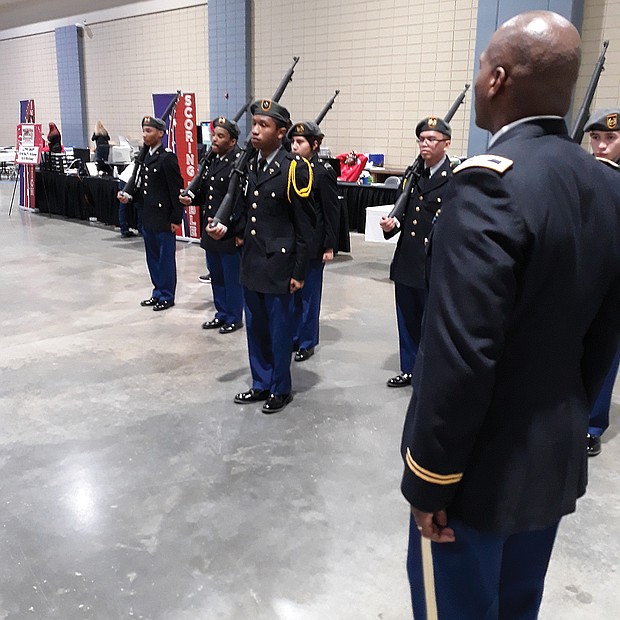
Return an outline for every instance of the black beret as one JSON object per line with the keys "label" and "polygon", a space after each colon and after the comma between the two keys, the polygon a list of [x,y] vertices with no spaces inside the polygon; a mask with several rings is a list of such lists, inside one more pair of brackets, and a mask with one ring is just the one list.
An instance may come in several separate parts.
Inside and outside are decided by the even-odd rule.
{"label": "black beret", "polygon": [[150,116],[143,117],[141,125],[142,127],[147,126],[163,131],[166,131],[166,124],[162,119]]}
{"label": "black beret", "polygon": [[290,124],[290,114],[288,110],[278,103],[269,99],[263,99],[255,102],[251,105],[250,110],[252,115],[262,115],[269,116],[279,121],[287,126]]}
{"label": "black beret", "polygon": [[419,138],[421,133],[427,131],[437,131],[445,135],[449,138],[451,138],[451,129],[450,125],[440,118],[435,116],[430,116],[420,121],[417,125],[415,131],[416,136]]}
{"label": "black beret", "polygon": [[312,121],[306,121],[304,122],[295,123],[288,131],[288,137],[292,138],[296,136],[310,137],[320,139],[324,137],[324,134],[322,133],[318,124]]}
{"label": "black beret", "polygon": [[616,108],[610,109],[603,109],[595,111],[590,117],[584,128],[586,132],[599,130],[600,131],[616,131],[620,130],[620,126],[618,122],[620,113],[620,109]]}
{"label": "black beret", "polygon": [[236,139],[240,136],[240,131],[238,126],[236,122],[223,116],[213,119],[212,124],[213,129],[220,127],[224,129],[229,133],[231,137]]}

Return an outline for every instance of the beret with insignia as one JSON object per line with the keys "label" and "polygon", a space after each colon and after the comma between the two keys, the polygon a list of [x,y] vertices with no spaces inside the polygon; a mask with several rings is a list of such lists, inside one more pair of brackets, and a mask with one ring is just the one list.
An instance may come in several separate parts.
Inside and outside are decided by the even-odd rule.
{"label": "beret with insignia", "polygon": [[269,99],[264,99],[254,102],[250,107],[251,115],[262,115],[271,117],[289,127],[291,121],[289,111],[283,106],[276,102]]}
{"label": "beret with insignia", "polygon": [[231,137],[236,139],[240,136],[240,131],[238,126],[236,122],[223,116],[221,116],[212,120],[211,125],[212,129],[219,127],[225,129],[229,133]]}
{"label": "beret with insignia", "polygon": [[619,131],[620,127],[619,123],[620,109],[616,108],[609,108],[595,111],[590,117],[584,128],[584,132],[595,131]]}
{"label": "beret with insignia", "polygon": [[164,131],[166,130],[166,124],[162,119],[151,116],[144,116],[142,120],[141,125],[143,127],[147,126],[152,127],[159,130]]}
{"label": "beret with insignia", "polygon": [[437,131],[443,134],[449,138],[451,138],[451,128],[449,124],[445,122],[442,118],[434,116],[430,116],[423,119],[417,124],[415,131],[416,136],[419,138],[421,133],[427,131]]}
{"label": "beret with insignia", "polygon": [[297,122],[289,129],[288,133],[288,137],[292,138],[295,136],[312,137],[321,139],[324,135],[321,131],[319,125],[313,121]]}

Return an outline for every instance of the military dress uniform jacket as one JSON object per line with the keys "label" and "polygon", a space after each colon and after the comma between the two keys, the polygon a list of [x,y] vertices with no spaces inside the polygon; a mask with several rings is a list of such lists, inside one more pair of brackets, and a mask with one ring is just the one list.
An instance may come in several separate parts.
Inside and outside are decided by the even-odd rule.
{"label": "military dress uniform jacket", "polygon": [[206,250],[223,253],[233,253],[237,250],[234,237],[229,236],[217,241],[211,237],[205,232],[209,217],[214,217],[228,189],[230,178],[230,172],[241,153],[240,147],[236,146],[222,157],[218,157],[213,160],[206,173],[197,196],[195,202],[203,205],[201,216],[202,227],[201,238],[201,247]]}
{"label": "military dress uniform jacket", "polygon": [[576,499],[585,492],[588,414],[618,347],[620,324],[620,188],[616,175],[569,139],[563,119],[531,120],[513,127],[495,141],[490,155],[475,157],[456,168],[446,200],[450,203],[437,222],[428,248],[429,288],[421,342],[413,376],[413,392],[404,427],[402,453],[406,465],[401,489],[411,505],[428,512],[446,509],[448,514],[477,529],[506,534],[546,528],[575,509]]}
{"label": "military dress uniform jacket", "polygon": [[176,155],[160,146],[152,155],[147,154],[140,172],[140,183],[134,195],[135,199],[141,201],[143,205],[142,219],[143,227],[148,230],[157,232],[170,231],[170,224],[181,224],[184,208],[179,201],[179,195],[184,185]]}
{"label": "military dress uniform jacket", "polygon": [[439,216],[452,174],[450,161],[447,156],[443,163],[430,179],[426,178],[420,178],[418,186],[412,188],[404,215],[399,220],[400,226],[389,232],[384,232],[384,237],[388,239],[401,232],[390,268],[390,280],[415,288],[425,288],[425,269],[426,247],[433,223]]}
{"label": "military dress uniform jacket", "polygon": [[265,171],[258,172],[256,158],[252,159],[248,167],[244,207],[245,230],[240,275],[240,282],[249,289],[260,293],[283,294],[289,292],[290,278],[303,281],[306,275],[310,244],[314,230],[315,217],[311,195],[312,181],[312,169],[306,160],[281,148]]}
{"label": "military dress uniform jacket", "polygon": [[316,215],[316,225],[309,251],[309,257],[315,259],[321,259],[326,249],[337,250],[340,213],[340,207],[336,173],[330,163],[323,160],[315,153],[310,161],[314,176],[312,193]]}

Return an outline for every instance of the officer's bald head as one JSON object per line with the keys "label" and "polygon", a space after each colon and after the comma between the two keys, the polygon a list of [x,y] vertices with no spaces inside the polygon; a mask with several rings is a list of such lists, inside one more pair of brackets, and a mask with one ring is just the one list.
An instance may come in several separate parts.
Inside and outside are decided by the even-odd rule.
{"label": "officer's bald head", "polygon": [[556,13],[545,11],[532,11],[518,15],[504,23],[494,34],[487,48],[480,57],[480,71],[476,84],[476,121],[479,126],[494,132],[507,123],[527,116],[540,115],[555,115],[564,116],[569,110],[573,89],[577,79],[580,62],[580,37],[574,26],[567,20]]}

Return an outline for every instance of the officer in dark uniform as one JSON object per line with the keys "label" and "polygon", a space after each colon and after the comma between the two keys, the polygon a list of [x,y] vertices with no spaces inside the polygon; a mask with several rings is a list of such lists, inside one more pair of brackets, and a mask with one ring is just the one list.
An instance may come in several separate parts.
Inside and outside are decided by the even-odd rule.
{"label": "officer in dark uniform", "polygon": [[[202,216],[203,227],[201,237],[201,247],[205,250],[207,263],[211,278],[211,283],[216,313],[213,319],[202,324],[202,328],[207,330],[218,329],[221,334],[231,333],[242,327],[243,299],[243,290],[239,280],[241,248],[237,246],[234,236],[217,240],[208,235],[208,224],[215,215],[228,189],[230,172],[241,152],[237,144],[239,129],[236,122],[221,115],[212,121],[212,152],[214,156],[205,174],[198,193],[194,199],[197,204],[203,203]],[[192,200],[189,196],[179,198],[184,205],[192,204]]]}
{"label": "officer in dark uniform", "polygon": [[415,620],[437,617],[443,620],[479,620],[483,618],[537,618],[546,573],[560,519],[575,510],[577,499],[586,492],[587,458],[584,446],[589,413],[617,350],[620,338],[620,186],[615,172],[602,165],[571,140],[563,118],[569,109],[580,65],[580,37],[575,27],[560,15],[546,11],[532,11],[515,16],[500,27],[481,56],[475,88],[476,125],[492,133],[488,154],[470,158],[454,170],[444,209],[435,226],[427,250],[428,297],[401,447],[404,469],[401,488],[411,508],[408,566]]}
{"label": "officer in dark uniform", "polygon": [[290,125],[290,115],[287,109],[272,100],[260,100],[251,105],[252,121],[251,142],[258,153],[251,161],[248,167],[243,216],[237,225],[237,231],[243,227],[243,249],[241,263],[241,282],[244,288],[247,337],[253,388],[235,395],[235,402],[241,404],[267,400],[261,409],[268,414],[281,410],[292,400],[292,384],[290,370],[293,341],[293,294],[303,286],[308,266],[308,249],[312,237],[315,217],[311,197],[313,171],[306,160],[283,149],[282,142]]}
{"label": "officer in dark uniform", "polygon": [[[141,167],[136,185],[136,200],[139,196],[143,206],[142,222],[147,264],[153,285],[152,297],[141,302],[141,306],[152,307],[154,311],[162,311],[174,306],[176,285],[176,231],[182,220],[183,208],[179,200],[179,194],[183,187],[183,182],[176,155],[163,147],[162,140],[166,127],[164,120],[146,115],[142,120],[143,142],[150,149]],[[118,195],[119,201],[126,203],[134,197],[122,191]]]}
{"label": "officer in dark uniform", "polygon": [[[590,133],[590,142],[593,154],[603,163],[620,173],[620,108],[615,108],[598,110],[593,113],[584,128],[585,131]],[[609,416],[613,389],[620,364],[620,349],[619,349],[608,373],[591,412],[587,438],[587,448],[588,456],[597,456],[602,450],[601,436],[609,425]]]}
{"label": "officer in dark uniform", "polygon": [[312,193],[316,215],[316,225],[313,238],[309,249],[309,268],[303,288],[295,293],[295,317],[296,327],[294,340],[295,362],[305,361],[314,354],[314,350],[319,341],[319,320],[325,262],[333,260],[338,237],[339,217],[339,203],[336,172],[328,162],[322,160],[318,154],[324,135],[317,124],[312,120],[292,125],[288,133],[292,152],[309,160],[314,174]]}
{"label": "officer in dark uniform", "polygon": [[431,116],[420,121],[415,129],[421,157],[424,161],[424,170],[416,184],[410,187],[401,187],[401,191],[408,192],[409,197],[404,215],[400,219],[383,216],[379,223],[387,240],[401,231],[390,270],[390,277],[395,283],[395,296],[399,343],[401,373],[387,381],[388,387],[402,387],[411,384],[411,378],[420,340],[422,320],[426,298],[424,265],[428,238],[433,224],[440,214],[444,197],[452,175],[450,159],[447,155],[451,137],[451,127],[440,118]]}

